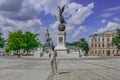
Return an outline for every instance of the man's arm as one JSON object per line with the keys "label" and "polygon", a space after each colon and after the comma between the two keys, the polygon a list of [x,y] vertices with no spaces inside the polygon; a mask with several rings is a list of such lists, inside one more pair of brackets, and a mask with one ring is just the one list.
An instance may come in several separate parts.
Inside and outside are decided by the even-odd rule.
{"label": "man's arm", "polygon": [[55,51],[56,56],[57,58],[57,51]]}
{"label": "man's arm", "polygon": [[51,52],[49,52],[49,58],[51,58]]}

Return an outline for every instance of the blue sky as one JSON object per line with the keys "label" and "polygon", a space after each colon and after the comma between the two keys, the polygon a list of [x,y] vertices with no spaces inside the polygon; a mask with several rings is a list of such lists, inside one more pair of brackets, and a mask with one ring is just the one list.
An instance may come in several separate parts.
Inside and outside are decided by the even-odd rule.
{"label": "blue sky", "polygon": [[89,40],[89,35],[91,35],[95,33],[100,33],[106,31],[114,31],[118,28],[120,28],[120,0],[0,0],[0,32],[4,33],[3,34],[3,37],[7,38],[8,35],[10,31],[15,31],[19,30],[26,31],[30,31],[34,33],[39,33],[40,35],[38,38],[43,42],[44,42],[44,38],[45,30],[48,29],[54,41],[54,43],[56,43],[57,35],[57,28],[59,24],[59,21],[54,19],[54,15],[57,15],[58,17],[58,10],[57,6],[59,5],[62,7],[63,5],[67,5],[65,6],[65,10],[63,14],[67,23],[66,25],[67,39],[68,42],[77,41],[81,38],[86,38],[88,42]]}

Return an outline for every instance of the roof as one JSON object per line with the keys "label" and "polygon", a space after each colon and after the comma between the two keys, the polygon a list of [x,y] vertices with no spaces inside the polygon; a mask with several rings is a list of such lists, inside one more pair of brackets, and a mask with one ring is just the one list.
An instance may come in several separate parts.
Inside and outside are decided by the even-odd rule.
{"label": "roof", "polygon": [[100,36],[104,34],[116,34],[114,32],[110,31],[104,31],[106,32],[95,34],[91,35],[88,37],[99,36]]}

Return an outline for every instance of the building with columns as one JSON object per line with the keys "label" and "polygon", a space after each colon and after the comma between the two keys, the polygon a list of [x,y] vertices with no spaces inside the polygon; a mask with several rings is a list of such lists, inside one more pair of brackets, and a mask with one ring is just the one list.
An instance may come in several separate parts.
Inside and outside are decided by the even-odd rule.
{"label": "building with columns", "polygon": [[112,56],[120,54],[120,51],[116,49],[116,46],[113,46],[112,43],[112,39],[115,35],[116,34],[110,31],[108,31],[98,34],[96,34],[89,36],[90,40],[89,44],[90,42],[89,47],[89,55],[100,56]]}

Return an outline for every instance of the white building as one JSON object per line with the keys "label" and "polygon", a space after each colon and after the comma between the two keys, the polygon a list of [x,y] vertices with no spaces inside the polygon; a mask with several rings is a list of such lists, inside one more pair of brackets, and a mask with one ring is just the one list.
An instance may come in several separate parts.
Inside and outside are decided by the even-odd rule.
{"label": "white building", "polygon": [[112,56],[120,54],[120,51],[116,49],[116,47],[112,45],[112,39],[115,35],[116,34],[110,31],[107,31],[99,34],[95,34],[90,36],[89,35],[90,41],[89,47],[90,45],[89,49],[90,47],[89,54],[92,55],[103,56],[107,55],[108,56]]}

